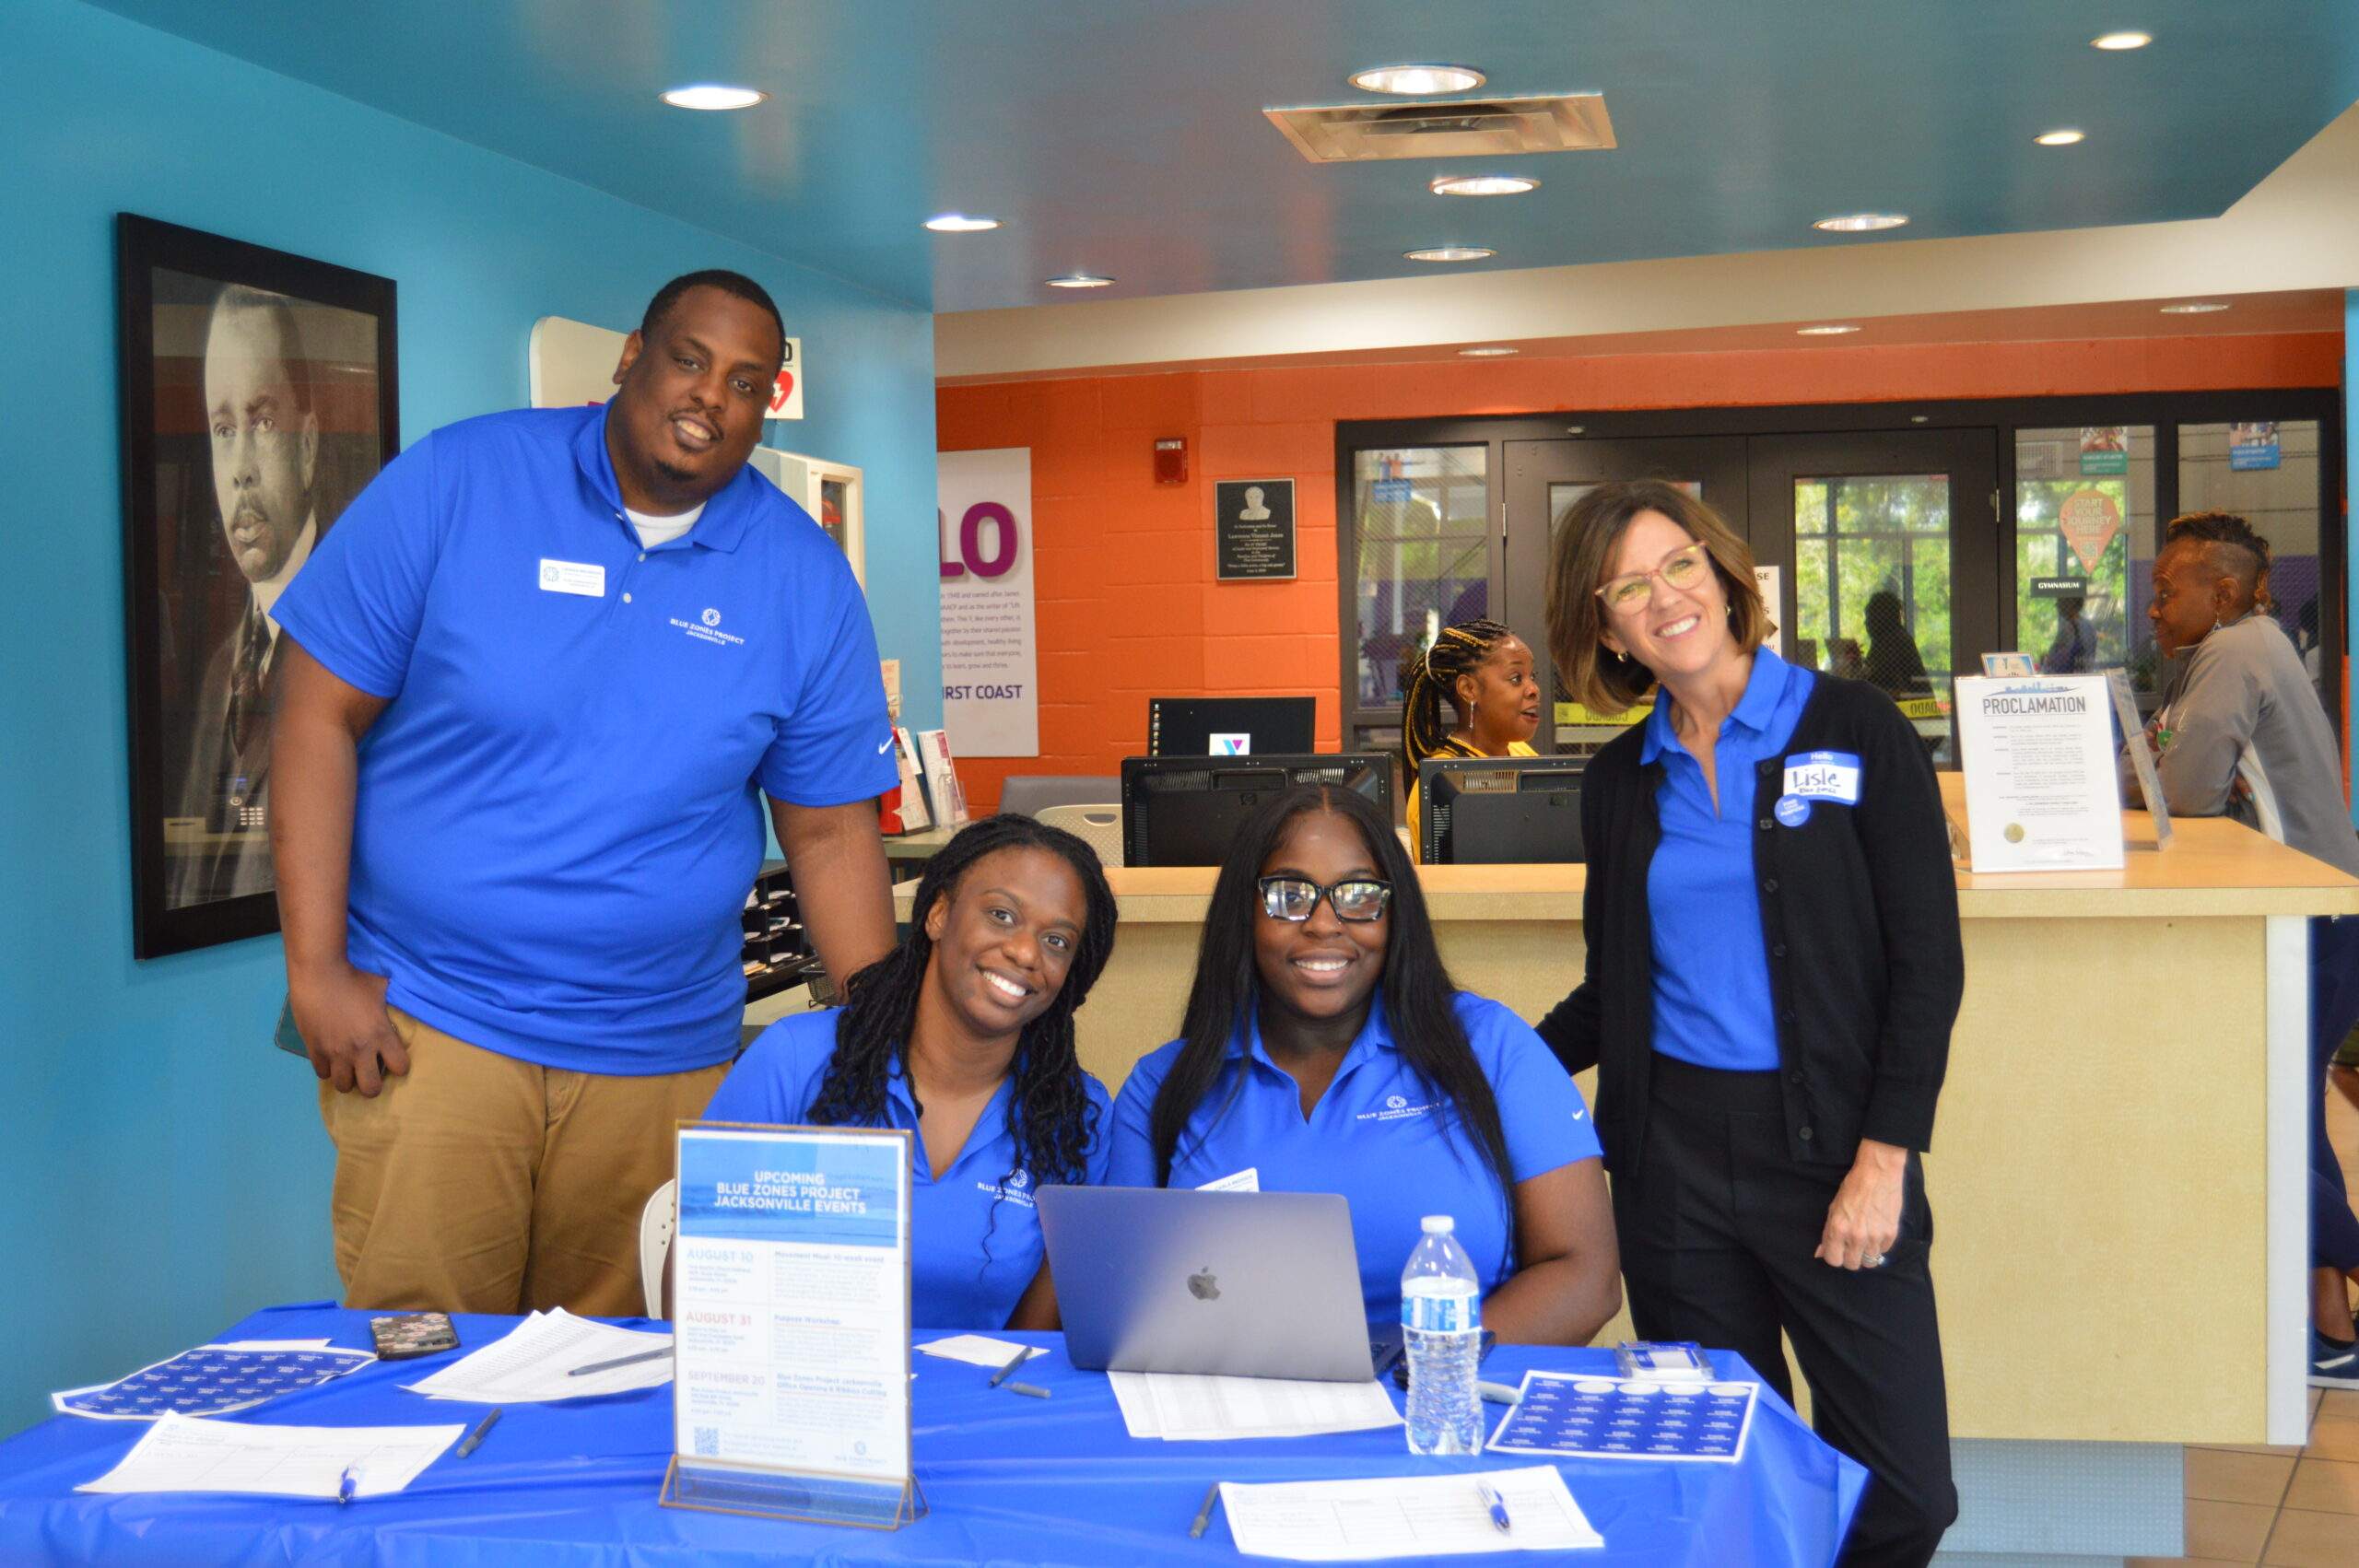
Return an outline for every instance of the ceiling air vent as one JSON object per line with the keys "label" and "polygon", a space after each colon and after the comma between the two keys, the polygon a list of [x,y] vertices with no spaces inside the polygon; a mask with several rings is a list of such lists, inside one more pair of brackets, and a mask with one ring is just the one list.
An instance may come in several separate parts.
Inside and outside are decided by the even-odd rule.
{"label": "ceiling air vent", "polygon": [[1511,155],[1614,148],[1616,144],[1602,94],[1592,93],[1496,99],[1449,99],[1411,103],[1373,103],[1266,110],[1265,114],[1309,160],[1319,163],[1406,158],[1494,158]]}

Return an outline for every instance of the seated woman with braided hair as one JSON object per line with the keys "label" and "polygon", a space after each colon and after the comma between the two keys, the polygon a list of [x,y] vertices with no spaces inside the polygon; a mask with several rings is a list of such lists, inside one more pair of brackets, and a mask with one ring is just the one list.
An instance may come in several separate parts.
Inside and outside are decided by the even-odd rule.
{"label": "seated woman with braided hair", "polygon": [[[1444,627],[1428,648],[1405,650],[1401,669],[1407,820],[1413,856],[1422,855],[1418,787],[1418,766],[1427,757],[1536,756],[1530,742],[1539,724],[1541,692],[1530,648],[1504,626],[1487,619],[1476,619]],[[1455,717],[1454,726],[1444,713],[1445,699]]]}
{"label": "seated woman with braided hair", "polygon": [[1053,1328],[1060,1326],[1032,1192],[1040,1183],[1101,1183],[1108,1164],[1109,1094],[1076,1061],[1073,1016],[1108,961],[1115,938],[1116,905],[1096,853],[1080,838],[1024,815],[997,815],[968,825],[929,862],[915,892],[909,933],[895,951],[851,977],[843,1008],[782,1019],[763,1032],[734,1066],[706,1111],[706,1120],[906,1129],[912,1130],[911,1314],[917,1328]]}

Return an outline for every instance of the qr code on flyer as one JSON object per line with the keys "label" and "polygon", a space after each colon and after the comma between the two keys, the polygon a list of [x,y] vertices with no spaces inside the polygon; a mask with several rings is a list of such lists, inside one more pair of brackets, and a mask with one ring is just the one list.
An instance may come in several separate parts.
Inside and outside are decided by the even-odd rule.
{"label": "qr code on flyer", "polygon": [[693,1429],[693,1452],[698,1457],[719,1457],[720,1442],[718,1428],[713,1426],[698,1426]]}

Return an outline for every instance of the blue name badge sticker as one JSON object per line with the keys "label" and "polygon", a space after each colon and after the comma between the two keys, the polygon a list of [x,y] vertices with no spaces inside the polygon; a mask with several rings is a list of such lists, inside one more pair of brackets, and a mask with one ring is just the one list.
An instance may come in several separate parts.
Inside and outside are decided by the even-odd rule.
{"label": "blue name badge sticker", "polygon": [[1806,802],[1821,800],[1855,806],[1860,798],[1861,764],[1857,755],[1826,750],[1790,755],[1786,760],[1783,795]]}

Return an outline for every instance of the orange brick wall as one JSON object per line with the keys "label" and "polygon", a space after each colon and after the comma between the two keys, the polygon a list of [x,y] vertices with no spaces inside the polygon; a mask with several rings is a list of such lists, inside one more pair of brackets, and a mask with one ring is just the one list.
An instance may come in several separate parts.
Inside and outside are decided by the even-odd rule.
{"label": "orange brick wall", "polygon": [[[2342,366],[2340,333],[1669,354],[1096,376],[938,388],[937,442],[943,451],[1026,447],[1032,452],[1041,756],[1019,759],[960,758],[959,768],[977,813],[995,810],[1003,778],[1013,773],[1114,774],[1121,757],[1144,752],[1147,698],[1161,695],[1311,695],[1317,701],[1319,744],[1331,750],[1341,741],[1333,432],[1337,420],[1547,412],[1954,399],[2336,384]],[[1210,484],[1220,478],[1295,477],[1298,578],[1280,584],[1215,581]],[[1152,482],[1152,441],[1173,435],[1188,439],[1190,480],[1176,487]]]}

